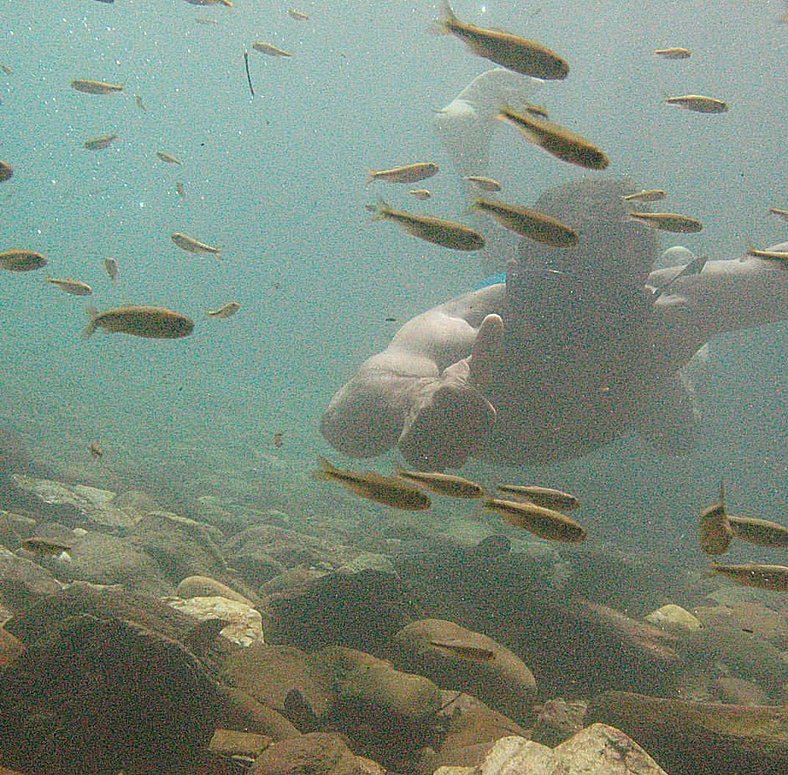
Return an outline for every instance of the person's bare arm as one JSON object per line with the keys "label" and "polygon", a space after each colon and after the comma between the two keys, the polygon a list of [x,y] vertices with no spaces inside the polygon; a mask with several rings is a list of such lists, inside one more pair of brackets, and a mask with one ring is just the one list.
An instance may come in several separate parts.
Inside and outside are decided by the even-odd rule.
{"label": "person's bare arm", "polygon": [[473,440],[490,427],[495,415],[494,410],[473,385],[474,375],[483,380],[488,360],[497,352],[502,334],[501,319],[494,313],[502,307],[505,289],[499,284],[470,293],[434,308],[408,321],[398,332],[385,350],[367,359],[348,383],[335,394],[321,421],[321,432],[332,445],[346,454],[356,457],[376,456],[398,444],[409,463],[426,468],[456,465],[464,461],[473,446]]}

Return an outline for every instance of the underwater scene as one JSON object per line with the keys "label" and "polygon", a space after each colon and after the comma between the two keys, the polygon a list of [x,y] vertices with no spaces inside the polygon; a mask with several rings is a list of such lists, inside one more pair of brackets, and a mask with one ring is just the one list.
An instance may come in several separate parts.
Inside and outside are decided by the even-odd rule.
{"label": "underwater scene", "polygon": [[0,0],[0,775],[777,775],[788,771],[788,549],[787,490],[788,195],[784,119],[788,103],[788,3],[783,0],[450,0]]}

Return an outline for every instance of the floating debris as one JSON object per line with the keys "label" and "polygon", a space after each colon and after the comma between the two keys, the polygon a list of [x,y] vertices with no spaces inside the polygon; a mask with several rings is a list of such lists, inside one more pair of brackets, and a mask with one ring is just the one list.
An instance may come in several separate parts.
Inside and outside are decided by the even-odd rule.
{"label": "floating debris", "polygon": [[178,181],[175,186],[177,194],[182,198],[186,197],[186,193],[184,185],[182,182]]}
{"label": "floating debris", "polygon": [[257,41],[252,44],[253,49],[261,53],[274,57],[291,57],[292,54],[270,43],[263,41]]}
{"label": "floating debris", "polygon": [[428,178],[433,176],[439,172],[439,166],[435,163],[428,162],[424,163],[415,163],[407,165],[399,166],[383,170],[369,170],[366,181],[367,185],[378,180],[390,183],[414,183]]}
{"label": "floating debris", "polygon": [[652,202],[659,201],[667,197],[667,193],[665,190],[657,189],[645,189],[638,192],[622,196],[622,201]]}
{"label": "floating debris", "polygon": [[188,336],[192,332],[194,325],[193,320],[182,314],[162,307],[129,305],[100,312],[90,306],[87,311],[91,319],[81,336],[88,339],[99,326],[109,332],[118,332],[141,337],[171,339]]}
{"label": "floating debris", "polygon": [[711,567],[712,572],[722,575],[739,584],[746,586],[773,591],[784,592],[788,591],[788,566],[751,563],[736,565],[723,565],[714,563]]}
{"label": "floating debris", "polygon": [[236,313],[241,307],[240,302],[232,301],[215,310],[208,310],[206,314],[210,317],[221,319],[227,319]]}
{"label": "floating debris", "polygon": [[252,97],[256,96],[255,95],[250,72],[249,61],[249,56],[248,51],[244,51],[244,58],[245,70],[249,89]]}
{"label": "floating debris", "polygon": [[485,242],[483,236],[476,231],[460,223],[431,216],[422,216],[391,208],[382,198],[376,206],[370,206],[375,214],[372,220],[389,220],[399,224],[410,234],[426,241],[451,249],[465,251],[476,251],[484,247]]}
{"label": "floating debris", "polygon": [[84,147],[89,150],[99,150],[108,148],[118,137],[118,135],[114,133],[110,133],[102,136],[87,140],[84,143]]}
{"label": "floating debris", "polygon": [[138,93],[135,96],[135,102],[137,106],[140,110],[144,112],[148,112],[147,108],[144,104],[142,97]]}
{"label": "floating debris", "polygon": [[486,508],[493,510],[500,514],[507,523],[524,529],[544,539],[570,543],[576,543],[583,542],[586,538],[586,532],[582,526],[569,517],[557,511],[527,502],[518,502],[491,498],[486,500],[484,504]]}
{"label": "floating debris", "polygon": [[8,75],[12,75],[14,71],[12,67],[6,64],[0,64],[0,70],[2,70],[4,74]]}
{"label": "floating debris", "polygon": [[654,50],[654,54],[663,58],[672,60],[685,59],[691,57],[691,52],[689,49],[681,47],[669,47],[667,48],[662,48]]}
{"label": "floating debris", "polygon": [[324,481],[337,481],[355,494],[391,507],[406,510],[422,510],[429,509],[431,505],[430,498],[420,489],[396,477],[387,477],[374,472],[356,472],[336,467],[324,458],[319,457],[320,470],[315,473],[315,478]]}
{"label": "floating debris", "polygon": [[506,228],[526,238],[555,247],[568,248],[576,246],[579,240],[577,232],[551,216],[535,210],[519,206],[482,198],[477,198],[471,206],[472,210],[478,210],[489,215]]}
{"label": "floating debris", "polygon": [[435,472],[425,472],[396,469],[396,476],[414,481],[420,484],[435,493],[452,497],[465,498],[482,498],[485,493],[482,486],[468,479],[454,475]]}
{"label": "floating debris", "polygon": [[10,179],[13,175],[13,168],[7,163],[0,160],[0,182],[4,182]]}
{"label": "floating debris", "polygon": [[84,296],[92,294],[93,290],[91,286],[83,282],[69,278],[59,278],[47,277],[46,281],[51,284],[70,294],[80,296]]}
{"label": "floating debris", "polygon": [[171,239],[177,246],[186,251],[197,254],[211,254],[220,257],[221,252],[221,248],[209,245],[198,240],[183,233],[178,232],[171,234]]}
{"label": "floating debris", "polygon": [[99,441],[92,441],[89,446],[89,451],[91,455],[94,459],[99,459],[103,457],[104,453],[103,447]]}
{"label": "floating debris", "polygon": [[77,79],[71,81],[72,88],[83,93],[101,95],[109,94],[123,91],[125,85],[88,79]]}
{"label": "floating debris", "polygon": [[280,449],[283,445],[283,432],[275,432],[272,437],[272,441],[275,448]]}
{"label": "floating debris", "polygon": [[651,227],[660,230],[675,233],[695,233],[700,232],[703,228],[702,222],[694,218],[676,213],[665,212],[659,213],[637,212],[630,212],[626,215],[632,219]]}
{"label": "floating debris", "polygon": [[17,272],[28,271],[35,270],[41,268],[47,264],[47,259],[40,253],[33,251],[21,249],[12,249],[0,253],[0,269]]}
{"label": "floating debris", "polygon": [[484,28],[458,20],[449,3],[444,0],[441,5],[443,16],[437,23],[437,31],[446,34],[451,34],[465,42],[475,54],[520,74],[548,80],[567,78],[570,66],[562,57],[539,42],[521,37],[505,31]]}
{"label": "floating debris", "polygon": [[716,98],[700,95],[683,95],[685,96],[669,97],[664,100],[666,104],[679,106],[695,112],[708,113],[720,113],[727,112],[729,108],[726,102]]}
{"label": "floating debris", "polygon": [[569,493],[556,489],[532,485],[519,485],[503,484],[496,487],[501,492],[521,498],[543,507],[560,511],[568,511],[580,507],[580,499]]}
{"label": "floating debris", "polygon": [[498,117],[516,127],[528,141],[540,147],[555,157],[567,162],[589,169],[605,169],[609,164],[609,159],[605,153],[582,136],[553,122],[516,112],[507,106],[503,106]]}
{"label": "floating debris", "polygon": [[488,192],[499,192],[502,187],[498,181],[490,177],[480,176],[465,176],[465,179],[479,189]]}

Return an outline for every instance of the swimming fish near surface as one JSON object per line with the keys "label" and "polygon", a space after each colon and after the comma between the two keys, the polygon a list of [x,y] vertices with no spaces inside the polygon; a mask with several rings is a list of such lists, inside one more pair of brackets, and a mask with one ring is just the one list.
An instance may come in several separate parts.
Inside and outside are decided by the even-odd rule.
{"label": "swimming fish near surface", "polygon": [[6,251],[0,252],[0,268],[9,271],[18,272],[35,270],[41,268],[47,264],[47,258],[38,252],[22,249],[12,249]]}
{"label": "swimming fish near surface", "polygon": [[104,456],[104,452],[103,447],[99,441],[94,440],[90,444],[88,449],[91,455],[94,459],[99,459]]}
{"label": "swimming fish near surface", "polygon": [[462,41],[477,55],[520,74],[547,80],[565,79],[569,72],[569,66],[565,59],[539,42],[504,31],[484,28],[459,20],[446,0],[441,3],[442,15],[436,25],[436,32],[453,35]]}
{"label": "swimming fish near surface", "polygon": [[723,565],[714,563],[710,569],[713,573],[720,574],[741,585],[779,592],[788,592],[788,566],[751,563],[736,565]]}
{"label": "swimming fish near surface", "polygon": [[194,325],[193,320],[182,314],[162,307],[135,305],[129,305],[99,312],[91,306],[87,311],[91,320],[82,333],[83,338],[89,338],[97,328],[102,328],[109,332],[117,332],[147,338],[170,339],[185,337],[192,333]]}
{"label": "swimming fish near surface", "polygon": [[116,83],[111,83],[97,80],[87,79],[76,79],[71,81],[71,86],[76,90],[87,94],[104,95],[123,91],[125,85]]}
{"label": "swimming fish near surface", "polygon": [[[784,220],[788,220],[788,209],[777,207],[769,207],[769,213],[780,217]],[[0,163],[0,168],[2,168],[2,163]]]}
{"label": "swimming fish near surface", "polygon": [[406,510],[422,510],[429,509],[431,505],[430,498],[419,488],[401,479],[394,477],[387,477],[374,472],[356,472],[336,467],[325,458],[319,457],[320,468],[313,476],[320,481],[335,481],[340,483],[352,492],[360,496],[391,507]]}
{"label": "swimming fish near surface", "polygon": [[579,240],[577,232],[553,217],[539,211],[516,205],[504,203],[496,200],[477,198],[471,206],[471,210],[477,210],[489,215],[503,226],[519,235],[535,241],[555,247],[568,248],[576,246]]}
{"label": "swimming fish near surface", "polygon": [[702,551],[709,555],[716,556],[725,553],[728,549],[734,534],[729,523],[725,503],[725,497],[724,482],[720,482],[719,499],[701,511],[699,519],[699,541]]}
{"label": "swimming fish near surface", "polygon": [[502,187],[499,181],[492,178],[484,176],[473,176],[465,176],[465,180],[471,183],[481,190],[489,192],[500,192]]}
{"label": "swimming fish near surface", "polygon": [[691,52],[689,49],[682,47],[669,47],[665,48],[655,49],[654,54],[663,58],[672,60],[685,59],[691,57]]}
{"label": "swimming fish near surface", "polygon": [[645,189],[638,192],[622,196],[622,201],[654,202],[666,198],[667,194],[665,190],[657,189]]}
{"label": "swimming fish near surface", "polygon": [[4,182],[10,179],[13,175],[13,168],[7,162],[0,161],[0,182]]}
{"label": "swimming fish near surface", "polygon": [[414,183],[428,178],[433,176],[439,172],[439,167],[436,163],[430,162],[421,162],[391,168],[382,170],[370,170],[367,175],[367,185],[375,181],[381,181],[389,183]]}
{"label": "swimming fish near surface", "polygon": [[484,238],[480,233],[460,223],[431,216],[416,215],[408,212],[394,209],[381,199],[376,206],[371,206],[374,213],[373,220],[389,220],[400,225],[411,235],[440,246],[461,251],[474,251],[482,249],[485,243]]}
{"label": "swimming fish near surface", "polygon": [[252,44],[252,48],[257,51],[266,55],[276,57],[292,57],[292,54],[270,43],[263,41],[257,41]]}
{"label": "swimming fish near surface", "polygon": [[156,152],[157,157],[161,160],[167,163],[179,165],[182,165],[183,163],[180,159],[169,153],[160,150]]}
{"label": "swimming fish near surface", "polygon": [[109,258],[104,259],[104,267],[111,281],[114,283],[117,281],[119,274],[119,267],[118,263],[116,259],[112,257],[107,257]]}
{"label": "swimming fish near surface", "polygon": [[455,475],[433,472],[410,471],[397,468],[395,476],[411,480],[438,494],[461,498],[482,498],[485,493],[482,486],[468,479]]}
{"label": "swimming fish near surface", "polygon": [[171,235],[172,241],[179,247],[185,251],[197,254],[210,254],[220,258],[221,248],[204,243],[183,233],[176,232]]}
{"label": "swimming fish near surface", "polygon": [[554,122],[542,119],[530,114],[517,112],[505,105],[500,111],[498,118],[515,126],[527,140],[559,159],[585,168],[601,170],[609,166],[609,158],[602,150],[580,135]]}
{"label": "swimming fish near surface", "polygon": [[241,307],[240,303],[232,301],[215,310],[208,310],[206,314],[210,317],[218,319],[227,319],[236,313]]}
{"label": "swimming fish near surface", "polygon": [[306,13],[301,11],[293,8],[289,8],[287,12],[290,17],[298,21],[308,21],[311,17]]}
{"label": "swimming fish near surface", "polygon": [[753,248],[749,248],[746,255],[767,260],[788,261],[788,251],[765,250]]}
{"label": "swimming fish near surface", "polygon": [[743,516],[728,516],[728,521],[734,537],[756,545],[774,548],[788,548],[788,527],[771,521]]}
{"label": "swimming fish near surface", "polygon": [[639,212],[628,212],[627,217],[643,224],[659,230],[675,233],[695,233],[700,232],[703,228],[702,222],[694,218],[676,213],[666,212],[657,213]]}
{"label": "swimming fish near surface", "polygon": [[415,198],[422,201],[431,199],[432,195],[431,191],[427,189],[411,189],[408,193]]}
{"label": "swimming fish near surface", "polygon": [[572,494],[551,488],[532,485],[519,485],[503,484],[496,487],[500,492],[522,498],[542,507],[559,511],[568,511],[580,507],[580,500]]}
{"label": "swimming fish near surface", "polygon": [[675,105],[695,112],[708,113],[720,113],[727,112],[729,108],[726,102],[716,98],[700,95],[682,95],[684,96],[668,97],[664,100],[667,105]]}
{"label": "swimming fish near surface", "polygon": [[82,296],[90,295],[93,291],[91,286],[83,282],[69,278],[60,278],[46,277],[47,282],[59,288],[65,292],[73,295]]}
{"label": "swimming fish near surface", "polygon": [[118,135],[114,133],[103,135],[95,138],[89,139],[84,142],[84,148],[91,150],[99,150],[108,148],[118,137]]}
{"label": "swimming fish near surface", "polygon": [[520,502],[496,499],[485,499],[484,507],[498,512],[507,523],[525,529],[544,539],[570,543],[578,543],[586,540],[586,532],[582,526],[569,517],[557,511],[527,502]]}

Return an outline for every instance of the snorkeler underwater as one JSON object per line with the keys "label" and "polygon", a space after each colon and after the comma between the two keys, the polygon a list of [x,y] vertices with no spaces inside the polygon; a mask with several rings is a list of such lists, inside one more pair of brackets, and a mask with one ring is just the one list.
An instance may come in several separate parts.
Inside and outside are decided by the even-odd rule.
{"label": "snorkeler underwater", "polygon": [[520,772],[614,775],[769,775],[788,771],[788,561],[785,358],[788,281],[784,139],[774,115],[784,101],[786,4],[665,0],[659,4],[440,0],[285,4],[234,0],[65,0],[55,3],[0,0],[0,324],[0,775],[491,775]]}

